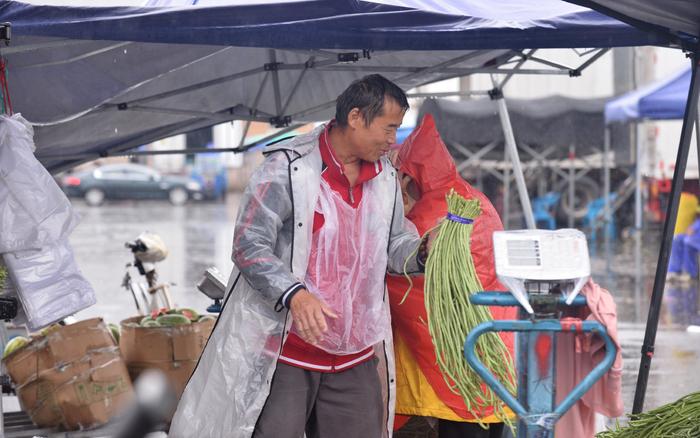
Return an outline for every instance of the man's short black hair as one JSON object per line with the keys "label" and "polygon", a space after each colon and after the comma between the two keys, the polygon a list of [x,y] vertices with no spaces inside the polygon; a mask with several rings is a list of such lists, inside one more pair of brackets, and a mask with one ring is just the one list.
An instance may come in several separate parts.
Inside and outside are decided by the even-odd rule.
{"label": "man's short black hair", "polygon": [[403,90],[398,86],[384,77],[378,74],[372,74],[355,81],[337,98],[335,119],[337,124],[342,127],[347,126],[349,112],[354,108],[358,108],[363,116],[366,125],[369,126],[376,116],[380,116],[383,108],[384,101],[387,96],[396,102],[405,112],[409,107],[407,97]]}

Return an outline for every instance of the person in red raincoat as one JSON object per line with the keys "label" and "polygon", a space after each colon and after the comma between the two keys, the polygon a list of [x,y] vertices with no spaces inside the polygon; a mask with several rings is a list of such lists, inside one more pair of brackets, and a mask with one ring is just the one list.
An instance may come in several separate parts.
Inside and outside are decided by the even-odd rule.
{"label": "person in red raincoat", "polygon": [[[493,414],[493,408],[486,408],[479,412],[468,412],[461,397],[450,390],[439,370],[427,324],[427,317],[424,302],[424,277],[413,277],[413,287],[403,304],[399,304],[410,285],[404,276],[388,275],[387,282],[389,291],[396,356],[397,392],[395,429],[407,421],[409,416],[437,417],[440,438],[487,438],[501,437],[504,422]],[[471,239],[471,251],[477,274],[484,290],[506,290],[497,279],[494,265],[492,233],[503,229],[498,213],[487,198],[458,175],[455,164],[436,130],[433,118],[428,114],[399,148],[395,160],[403,190],[406,216],[422,235],[439,223],[447,214],[446,194],[452,189],[467,199],[477,198],[481,203],[482,214],[476,218]],[[512,307],[491,307],[493,319],[516,319],[516,309]],[[513,358],[514,344],[513,334],[501,334]],[[476,417],[491,426],[485,430],[476,421]]]}

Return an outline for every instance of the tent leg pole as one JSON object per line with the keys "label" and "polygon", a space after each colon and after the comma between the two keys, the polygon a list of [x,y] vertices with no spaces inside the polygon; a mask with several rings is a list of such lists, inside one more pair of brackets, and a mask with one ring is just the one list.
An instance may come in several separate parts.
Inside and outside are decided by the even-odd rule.
{"label": "tent leg pole", "polygon": [[643,222],[642,197],[642,175],[643,143],[642,138],[643,129],[640,123],[636,122],[634,126],[635,130],[635,209],[634,229],[635,249],[634,255],[635,265],[635,320],[641,320],[642,271],[642,264],[641,247]]}
{"label": "tent leg pole", "polygon": [[[568,227],[573,229],[574,225],[575,194],[575,170],[574,166],[575,150],[573,145],[570,145],[569,148],[569,176],[568,187],[570,206],[568,218]],[[595,226],[592,223],[591,226]]]}
{"label": "tent leg pole", "polygon": [[507,149],[505,155],[505,160],[506,166],[503,172],[503,203],[504,225],[504,229],[506,230],[510,229],[510,202],[509,204],[510,196],[510,170],[508,166],[509,161]]}
{"label": "tent leg pole", "polygon": [[698,172],[700,172],[700,102],[699,100],[696,110],[695,128],[696,146],[698,154]]}
{"label": "tent leg pole", "polygon": [[694,121],[698,108],[698,94],[700,90],[698,79],[700,72],[700,51],[692,53],[692,73],[687,104],[685,110],[682,129],[672,183],[671,196],[668,204],[655,276],[646,328],[645,336],[642,347],[642,352],[632,414],[637,414],[643,411],[645,395],[657,329],[671,247],[685,171],[692,134]]}
{"label": "tent leg pole", "polygon": [[611,278],[611,239],[609,225],[611,221],[610,191],[611,187],[610,176],[610,151],[611,133],[610,128],[606,125],[604,132],[603,174],[604,178],[603,186],[604,194],[604,248],[606,264],[606,279],[609,284]]}
{"label": "tent leg pole", "polygon": [[502,93],[494,97],[498,105],[500,119],[504,135],[506,146],[510,160],[512,164],[515,180],[526,223],[528,229],[535,229],[536,227],[529,197],[519,156],[517,149],[513,131],[505,100]]}

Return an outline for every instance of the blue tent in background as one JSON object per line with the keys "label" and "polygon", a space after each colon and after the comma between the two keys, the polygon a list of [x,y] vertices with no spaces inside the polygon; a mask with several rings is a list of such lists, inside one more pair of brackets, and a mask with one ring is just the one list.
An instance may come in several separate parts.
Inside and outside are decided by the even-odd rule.
{"label": "blue tent in background", "polygon": [[605,123],[623,122],[647,119],[661,120],[682,119],[684,114],[691,77],[691,69],[687,67],[669,77],[620,96],[607,103],[605,109]]}

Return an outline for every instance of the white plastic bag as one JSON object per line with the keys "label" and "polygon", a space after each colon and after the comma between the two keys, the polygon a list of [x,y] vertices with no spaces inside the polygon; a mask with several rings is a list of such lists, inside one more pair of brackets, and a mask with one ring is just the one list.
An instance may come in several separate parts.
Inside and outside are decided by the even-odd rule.
{"label": "white plastic bag", "polygon": [[[350,206],[322,179],[316,211],[324,216],[324,223],[312,236],[312,245],[305,284],[308,290],[319,298],[334,312],[340,316],[336,318],[325,318],[329,328],[315,346],[334,354],[348,354],[360,352],[386,338],[392,329],[384,307],[385,282],[390,219],[379,214],[383,200],[380,194],[382,181],[372,180],[364,183],[362,198],[356,209]],[[297,332],[297,327],[293,323],[292,331]]]}
{"label": "white plastic bag", "polygon": [[146,231],[140,234],[137,239],[141,241],[146,246],[146,251],[142,252],[136,252],[135,255],[142,263],[155,263],[163,261],[167,257],[169,252],[165,244],[160,236],[154,233]]}
{"label": "white plastic bag", "polygon": [[46,244],[53,244],[68,236],[79,221],[72,209],[70,203],[49,173],[34,156],[33,130],[30,124],[17,113],[11,117],[0,115],[0,253],[37,249]]}
{"label": "white plastic bag", "polygon": [[31,331],[35,331],[54,322],[58,321],[96,303],[95,293],[89,283],[84,279],[75,262],[72,250],[66,239],[55,245],[48,245],[39,250],[34,250],[3,254],[3,259],[22,306],[26,315],[26,324]]}

